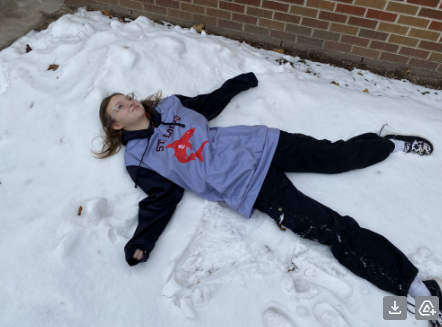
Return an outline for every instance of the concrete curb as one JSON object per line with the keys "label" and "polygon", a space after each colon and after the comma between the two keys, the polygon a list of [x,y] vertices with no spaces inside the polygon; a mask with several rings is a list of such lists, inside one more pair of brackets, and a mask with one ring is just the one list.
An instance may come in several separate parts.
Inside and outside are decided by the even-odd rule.
{"label": "concrete curb", "polygon": [[2,0],[0,3],[0,51],[3,49],[8,47],[18,39],[33,30],[39,31],[47,28],[48,25],[62,16],[66,14],[73,14],[73,10],[64,4],[64,0],[47,0],[43,2],[32,0],[23,0],[19,1],[11,0]]}

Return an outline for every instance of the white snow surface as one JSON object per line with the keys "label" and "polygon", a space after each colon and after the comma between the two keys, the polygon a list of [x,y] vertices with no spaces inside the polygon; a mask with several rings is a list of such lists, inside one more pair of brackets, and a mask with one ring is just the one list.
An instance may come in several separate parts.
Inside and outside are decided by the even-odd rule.
{"label": "white snow surface", "polygon": [[[428,158],[396,151],[382,162],[367,168],[340,174],[286,173],[302,192],[342,214],[354,217],[361,226],[382,234],[403,251],[419,269],[419,278],[442,277],[441,217],[442,201],[442,92],[415,85],[405,80],[388,79],[360,69],[348,70],[306,60],[252,47],[244,43],[166,23],[156,24],[144,16],[125,24],[81,7],[74,15],[65,15],[41,32],[32,31],[0,52],[0,154],[0,326],[212,326],[316,327],[323,326],[428,326],[428,322],[416,320],[410,313],[406,321],[384,321],[382,311],[383,297],[390,295],[351,273],[334,259],[328,247],[299,237],[289,230],[282,231],[270,217],[257,211],[250,219],[243,218],[224,203],[206,201],[187,191],[147,262],[131,267],[125,262],[123,248],[137,226],[138,202],[147,195],[133,184],[124,166],[124,147],[118,154],[103,160],[95,159],[90,151],[99,149],[103,133],[98,114],[101,99],[112,93],[136,91],[141,99],[162,89],[163,96],[178,94],[190,96],[208,93],[218,88],[228,79],[243,73],[254,72],[260,84],[235,96],[221,114],[210,122],[210,126],[263,125],[334,141],[367,132],[377,132],[385,122],[397,132],[427,136],[435,144],[435,152]],[[47,68],[54,63],[60,66],[56,71]],[[26,54],[26,44],[33,50]],[[280,65],[280,58],[289,61]]]}

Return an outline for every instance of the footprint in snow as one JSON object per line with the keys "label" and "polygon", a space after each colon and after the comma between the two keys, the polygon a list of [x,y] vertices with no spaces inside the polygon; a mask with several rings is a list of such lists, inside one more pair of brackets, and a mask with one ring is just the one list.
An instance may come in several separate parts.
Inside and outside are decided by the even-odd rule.
{"label": "footprint in snow", "polygon": [[349,298],[352,294],[353,290],[351,286],[347,283],[339,278],[336,277],[325,271],[314,264],[307,261],[303,261],[301,265],[301,269],[305,272],[303,278],[307,280],[313,284],[320,286],[329,290],[337,296],[344,298]]}
{"label": "footprint in snow", "polygon": [[277,308],[273,307],[269,307],[268,309],[264,311],[263,316],[263,322],[265,327],[296,327],[296,326],[290,319],[287,315]]}
{"label": "footprint in snow", "polygon": [[323,327],[352,327],[339,312],[331,306],[326,303],[317,303],[313,309],[314,316],[321,325]]}

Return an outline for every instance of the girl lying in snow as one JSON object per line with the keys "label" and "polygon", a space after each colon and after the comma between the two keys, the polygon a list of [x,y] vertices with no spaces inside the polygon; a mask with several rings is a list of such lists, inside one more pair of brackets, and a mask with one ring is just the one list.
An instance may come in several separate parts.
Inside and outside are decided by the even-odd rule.
{"label": "girl lying in snow", "polygon": [[237,212],[249,219],[256,208],[301,237],[329,245],[333,256],[344,266],[357,275],[369,281],[381,289],[399,296],[441,296],[442,281],[438,279],[422,281],[416,278],[418,270],[401,251],[381,235],[361,227],[352,217],[341,215],[300,192],[287,177],[284,172],[310,172],[330,174],[339,173],[370,166],[385,159],[393,152],[400,151],[422,155],[430,155],[434,147],[427,139],[384,132],[363,134],[344,141],[319,140],[307,135],[292,133],[264,126],[209,127],[208,121],[218,116],[234,96],[243,91],[258,85],[257,77],[251,72],[228,80],[218,89],[211,93],[190,97],[175,94],[161,100],[161,92],[139,102],[133,92],[127,95],[115,93],[103,99],[100,108],[100,117],[106,136],[102,151],[97,153],[99,158],[106,158],[119,151],[121,144],[125,145],[125,164],[131,178],[148,196],[139,203],[139,219],[138,226],[132,238],[124,248],[127,262],[131,266],[146,261],[183,195],[184,188],[204,198],[213,201],[224,201]]}

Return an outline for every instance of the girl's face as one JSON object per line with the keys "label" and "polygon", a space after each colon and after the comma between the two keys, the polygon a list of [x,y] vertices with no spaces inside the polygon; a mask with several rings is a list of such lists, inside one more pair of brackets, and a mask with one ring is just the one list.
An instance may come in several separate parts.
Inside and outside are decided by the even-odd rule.
{"label": "girl's face", "polygon": [[[112,129],[119,130],[123,129],[127,131],[134,130],[144,129],[148,127],[149,121],[145,113],[144,107],[142,105],[138,100],[132,100],[128,101],[126,100],[125,104],[121,110],[113,110],[114,120],[113,119]],[[118,101],[125,99],[125,95],[115,95],[110,100],[106,110],[110,117],[112,117],[112,109]]]}

